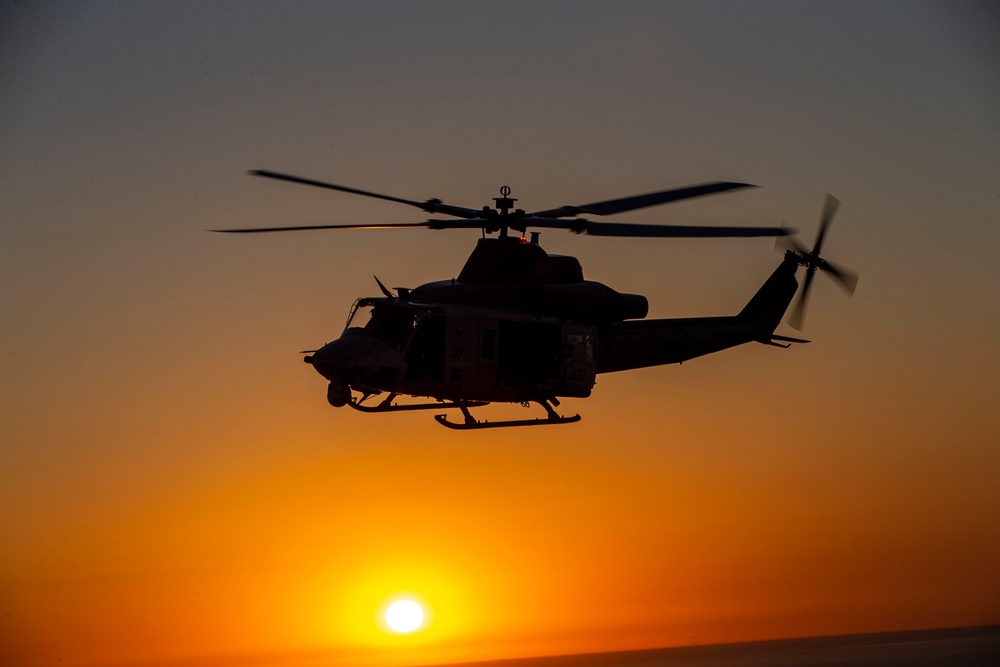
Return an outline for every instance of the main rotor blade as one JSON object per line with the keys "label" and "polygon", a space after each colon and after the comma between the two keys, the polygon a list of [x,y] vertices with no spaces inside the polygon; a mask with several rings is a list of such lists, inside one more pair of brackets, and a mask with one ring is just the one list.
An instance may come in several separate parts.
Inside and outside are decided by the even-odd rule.
{"label": "main rotor blade", "polygon": [[597,236],[633,237],[672,237],[689,238],[712,237],[763,237],[782,236],[796,231],[786,227],[711,227],[668,225],[634,224],[630,223],[612,223],[588,221],[582,233]]}
{"label": "main rotor blade", "polygon": [[212,232],[229,233],[251,233],[341,229],[405,229],[409,228],[444,229],[479,229],[486,225],[488,221],[480,219],[480,220],[459,221],[453,220],[429,220],[425,222],[360,224],[295,226],[283,227],[253,228],[221,229],[207,230]]}
{"label": "main rotor blade", "polygon": [[839,200],[834,196],[827,194],[817,237],[817,239],[812,252],[817,256],[820,251],[828,228],[840,204]]}
{"label": "main rotor blade", "polygon": [[567,220],[552,218],[531,217],[523,218],[523,224],[527,227],[535,227],[557,229],[565,229],[578,233],[597,236],[618,237],[673,238],[739,237],[781,236],[798,233],[794,228],[784,227],[749,227],[670,225],[600,222],[583,219]]}
{"label": "main rotor blade", "polygon": [[605,216],[676,201],[739,189],[758,187],[750,184],[730,182],[714,182],[704,184],[627,197],[577,206],[567,206],[533,213],[539,217],[558,218],[586,214]]}
{"label": "main rotor blade", "polygon": [[445,214],[468,219],[478,217],[482,211],[467,208],[448,205],[444,204],[438,200],[432,200],[421,202],[382,194],[291,175],[265,170],[251,170],[247,174],[340,191],[414,206],[430,213]]}

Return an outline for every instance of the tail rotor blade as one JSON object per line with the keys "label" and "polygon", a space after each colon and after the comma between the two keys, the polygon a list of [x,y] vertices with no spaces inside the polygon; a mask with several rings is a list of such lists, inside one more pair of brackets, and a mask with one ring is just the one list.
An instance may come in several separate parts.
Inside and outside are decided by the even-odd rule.
{"label": "tail rotor blade", "polygon": [[840,203],[838,199],[828,193],[825,203],[818,234],[817,239],[812,252],[816,255],[820,253],[828,228],[839,207]]}
{"label": "tail rotor blade", "polygon": [[807,272],[801,296],[789,321],[790,326],[800,331],[803,329],[804,318],[810,292],[815,269],[811,267]]}
{"label": "tail rotor blade", "polygon": [[856,289],[859,277],[858,273],[834,264],[826,260],[821,260],[822,264],[819,267],[830,275],[840,287],[846,291],[852,297]]}

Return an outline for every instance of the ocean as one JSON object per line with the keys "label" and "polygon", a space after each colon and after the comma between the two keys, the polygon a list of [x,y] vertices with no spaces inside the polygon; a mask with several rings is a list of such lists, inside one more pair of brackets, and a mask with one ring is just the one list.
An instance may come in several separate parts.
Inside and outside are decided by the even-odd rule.
{"label": "ocean", "polygon": [[1000,667],[1000,625],[991,626],[792,639],[731,644],[682,647],[467,663],[450,667],[837,667]]}

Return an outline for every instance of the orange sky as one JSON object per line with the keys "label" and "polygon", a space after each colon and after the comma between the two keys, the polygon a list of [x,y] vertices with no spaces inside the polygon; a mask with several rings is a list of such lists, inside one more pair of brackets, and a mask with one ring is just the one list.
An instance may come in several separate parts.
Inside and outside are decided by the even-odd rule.
{"label": "orange sky", "polygon": [[[5,8],[1,16],[0,101],[0,306],[0,661],[12,664],[334,664],[395,665],[1000,622],[1000,422],[995,413],[1000,318],[998,273],[996,41],[974,11],[918,4],[876,3],[869,9],[770,4],[728,6],[730,15],[696,5],[513,4],[503,17],[480,5],[338,4],[277,7],[104,4],[65,9]],[[395,287],[455,276],[478,234],[413,232],[244,238],[205,234],[208,227],[418,220],[390,204],[247,178],[248,168],[272,168],[412,198],[480,207],[506,182],[528,211],[723,178],[760,183],[760,190],[653,209],[627,221],[797,225],[810,243],[827,190],[843,201],[824,254],[862,273],[853,301],[827,281],[817,282],[805,335],[815,342],[788,350],[753,345],[676,366],[599,376],[592,399],[564,401],[564,413],[584,415],[578,425],[461,434],[440,428],[427,414],[367,415],[328,406],[322,379],[297,355],[338,335],[354,297],[377,292],[372,273]],[[780,260],[767,240],[642,243],[545,232],[544,248],[580,257],[587,278],[649,297],[652,317],[735,314]],[[401,594],[422,600],[430,615],[426,629],[405,637],[384,631],[377,614]],[[502,405],[489,414],[525,415]]]}

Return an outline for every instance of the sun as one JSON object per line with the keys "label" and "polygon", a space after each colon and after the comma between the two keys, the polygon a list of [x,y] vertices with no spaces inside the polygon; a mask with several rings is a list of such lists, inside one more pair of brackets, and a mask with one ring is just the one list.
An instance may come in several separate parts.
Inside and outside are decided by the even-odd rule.
{"label": "sun", "polygon": [[417,603],[408,599],[404,599],[395,602],[388,607],[385,614],[385,621],[389,628],[398,633],[410,633],[420,628],[423,623],[425,614],[423,608]]}

